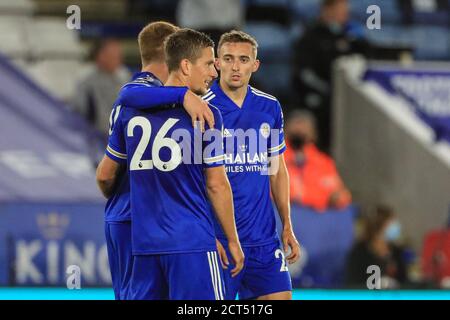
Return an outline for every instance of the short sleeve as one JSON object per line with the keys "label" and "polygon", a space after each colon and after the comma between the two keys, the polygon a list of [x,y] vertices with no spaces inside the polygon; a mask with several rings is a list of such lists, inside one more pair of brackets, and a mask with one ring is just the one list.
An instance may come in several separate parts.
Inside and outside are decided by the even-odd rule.
{"label": "short sleeve", "polygon": [[123,113],[120,105],[114,108],[111,114],[110,121],[110,128],[109,133],[108,144],[106,150],[106,155],[113,160],[119,163],[127,163],[126,145],[123,127],[122,115]]}
{"label": "short sleeve", "polygon": [[284,121],[282,108],[279,102],[277,100],[276,103],[274,117],[274,125],[271,131],[270,136],[268,140],[268,155],[271,157],[284,153],[286,149],[286,145],[284,137]]}
{"label": "short sleeve", "polygon": [[219,166],[224,165],[224,155],[223,132],[223,120],[220,112],[215,106],[209,105],[214,115],[215,127],[210,129],[206,130],[203,136],[204,137],[203,150],[203,163],[205,168],[211,167],[215,167]]}

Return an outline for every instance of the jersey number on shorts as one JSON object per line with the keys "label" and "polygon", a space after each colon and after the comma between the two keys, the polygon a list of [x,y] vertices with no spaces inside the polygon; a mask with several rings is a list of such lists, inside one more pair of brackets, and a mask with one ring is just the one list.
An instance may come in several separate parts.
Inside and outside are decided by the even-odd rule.
{"label": "jersey number on shorts", "polygon": [[[175,140],[172,139],[165,136],[170,129],[180,120],[171,118],[170,118],[165,122],[157,133],[154,139],[151,152],[152,160],[142,160],[143,155],[149,144],[151,135],[152,127],[150,122],[147,118],[140,116],[136,116],[129,121],[127,132],[128,137],[133,137],[134,133],[134,128],[138,126],[142,128],[142,136],[134,153],[130,163],[130,170],[146,170],[155,168],[161,171],[173,171],[182,161],[181,149]],[[160,149],[164,147],[170,148],[171,154],[171,158],[167,161],[162,161],[159,156]]]}
{"label": "jersey number on shorts", "polygon": [[288,268],[286,264],[285,257],[285,256],[282,250],[281,249],[277,249],[275,252],[275,257],[278,259],[282,258],[282,266],[281,264],[280,272],[287,272],[288,270]]}

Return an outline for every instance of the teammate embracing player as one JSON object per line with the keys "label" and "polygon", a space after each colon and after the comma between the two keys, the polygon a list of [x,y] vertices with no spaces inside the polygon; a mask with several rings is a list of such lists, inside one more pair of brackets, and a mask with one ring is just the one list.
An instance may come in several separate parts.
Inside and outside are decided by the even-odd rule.
{"label": "teammate embracing player", "polygon": [[[142,63],[142,71],[134,75],[131,81],[122,88],[112,110],[110,121],[110,133],[112,133],[121,108],[129,104],[139,105],[150,94],[152,98],[152,103],[159,105],[176,103],[183,104],[186,111],[191,117],[193,122],[199,120],[203,128],[206,121],[212,128],[214,124],[214,117],[206,102],[185,87],[173,87],[159,90],[168,77],[168,68],[165,61],[164,40],[179,29],[168,22],[158,21],[149,24],[143,28],[139,35],[138,40]],[[130,188],[127,167],[125,163],[120,166],[108,156],[104,156],[97,169],[97,182],[101,191],[108,200],[105,209],[105,234],[114,292],[117,300],[129,299],[130,283],[134,259],[132,255],[131,230]],[[132,91],[132,96],[126,93]]]}
{"label": "teammate embracing player", "polygon": [[[108,163],[113,168],[118,168],[120,163],[126,163],[130,178],[131,201],[133,268],[128,295],[128,299],[223,299],[225,294],[217,252],[213,218],[209,205],[208,198],[228,241],[228,248],[236,265],[231,272],[235,276],[242,270],[244,257],[241,250],[234,220],[231,190],[223,165],[222,124],[220,112],[212,107],[216,129],[212,128],[207,131],[217,133],[211,143],[200,143],[200,151],[196,144],[191,119],[183,108],[162,106],[151,110],[140,110],[125,106],[116,109],[113,115],[114,123],[107,150]],[[214,53],[213,42],[204,34],[188,29],[181,29],[168,37],[164,46],[169,73],[167,83],[172,88],[186,86],[197,94],[205,93],[209,84],[217,75],[214,65]],[[196,162],[197,150],[202,157]]]}
{"label": "teammate embracing player", "polygon": [[[293,232],[290,216],[289,193],[289,180],[283,154],[286,149],[283,132],[283,118],[281,106],[275,97],[249,86],[251,75],[258,70],[260,63],[257,59],[257,42],[252,36],[240,31],[232,31],[221,36],[218,46],[218,58],[215,65],[220,72],[220,81],[216,81],[204,96],[205,100],[218,107],[222,114],[224,126],[225,162],[233,193],[237,229],[245,255],[244,270],[236,277],[232,277],[228,270],[225,271],[226,299],[234,299],[238,293],[241,299],[292,299],[292,287],[286,261],[291,264],[298,260],[300,253],[300,247]],[[270,197],[271,192],[283,225],[281,244],[276,231],[275,217]],[[255,139],[236,140],[236,134],[239,130],[245,132],[252,131],[257,134]],[[149,91],[149,95],[139,102],[152,107],[155,94]],[[216,224],[216,233],[223,243],[227,243],[221,227]],[[267,176],[267,157],[274,170]],[[134,94],[132,90],[124,94],[124,99],[130,100]],[[228,261],[225,257],[223,262],[226,268]]]}

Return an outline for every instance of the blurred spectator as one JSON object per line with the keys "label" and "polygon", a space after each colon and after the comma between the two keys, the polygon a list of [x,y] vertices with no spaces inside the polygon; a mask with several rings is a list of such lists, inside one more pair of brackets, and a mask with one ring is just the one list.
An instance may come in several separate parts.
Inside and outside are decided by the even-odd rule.
{"label": "blurred spectator", "polygon": [[421,259],[421,264],[424,280],[433,284],[434,286],[443,288],[450,289],[450,209],[449,211],[449,220],[445,229],[443,228],[432,230],[425,235],[424,243],[422,248]]}
{"label": "blurred spectator", "polygon": [[109,120],[111,109],[120,88],[128,81],[131,76],[130,72],[126,69],[122,63],[122,52],[120,43],[114,39],[106,39],[100,41],[94,45],[92,55],[95,61],[95,69],[79,82],[72,104],[75,110],[81,114],[98,130],[103,134],[105,144],[108,135],[109,125]]}
{"label": "blurred spectator", "polygon": [[299,95],[300,103],[315,114],[318,122],[319,146],[324,152],[329,152],[331,128],[331,97],[332,63],[338,57],[354,53],[362,53],[366,54],[370,51],[368,42],[357,36],[349,21],[349,5],[347,0],[323,0],[319,20],[307,29],[302,37],[295,42],[294,49],[294,62],[293,85]]}
{"label": "blurred spectator", "polygon": [[393,288],[397,288],[403,285],[407,282],[407,268],[404,256],[404,249],[397,244],[401,236],[401,226],[392,209],[384,206],[378,206],[373,214],[365,218],[363,225],[363,232],[362,239],[356,243],[350,253],[347,261],[346,280],[347,286],[352,287],[356,287],[367,288],[367,280],[370,274],[367,274],[367,268],[372,265],[379,266],[381,271],[381,285],[383,289]]}
{"label": "blurred spectator", "polygon": [[176,14],[177,20],[177,24],[183,27],[191,28],[209,34],[216,44],[217,44],[222,34],[233,29],[240,28],[243,24],[245,16],[243,4],[241,0],[229,0],[225,1],[221,0],[181,0],[178,5]]}
{"label": "blurred spectator", "polygon": [[315,144],[317,140],[316,127],[314,116],[310,112],[306,111],[293,111],[286,123],[286,133],[288,149],[285,153],[285,158],[290,177],[290,193],[291,201],[305,206],[309,206],[319,211],[323,211],[329,208],[343,208],[347,206],[351,203],[351,194],[344,185],[338,173],[333,160],[327,155],[319,151]]}

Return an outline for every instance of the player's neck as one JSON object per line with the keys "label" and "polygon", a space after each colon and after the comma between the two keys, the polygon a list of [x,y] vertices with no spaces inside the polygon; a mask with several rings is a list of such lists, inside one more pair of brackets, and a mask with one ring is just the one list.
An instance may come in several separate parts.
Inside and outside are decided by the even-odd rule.
{"label": "player's neck", "polygon": [[246,85],[243,86],[238,88],[233,88],[228,86],[224,81],[220,81],[220,86],[223,91],[238,107],[242,107],[244,101],[248,90],[248,86]]}
{"label": "player's neck", "polygon": [[186,79],[181,75],[177,72],[173,72],[171,73],[170,73],[167,80],[165,84],[167,86],[188,86]]}
{"label": "player's neck", "polygon": [[164,83],[167,81],[166,76],[167,78],[167,73],[165,65],[158,63],[152,63],[154,64],[149,64],[145,66],[142,67],[141,72],[149,72],[151,73]]}

